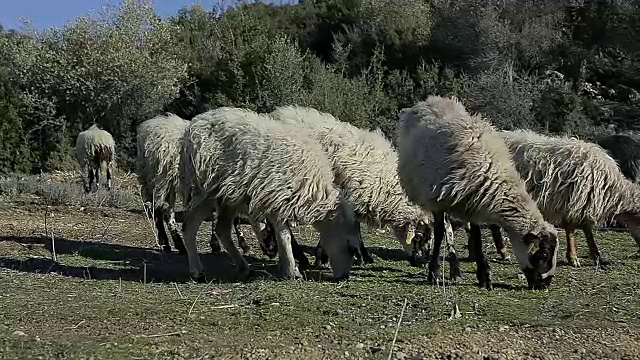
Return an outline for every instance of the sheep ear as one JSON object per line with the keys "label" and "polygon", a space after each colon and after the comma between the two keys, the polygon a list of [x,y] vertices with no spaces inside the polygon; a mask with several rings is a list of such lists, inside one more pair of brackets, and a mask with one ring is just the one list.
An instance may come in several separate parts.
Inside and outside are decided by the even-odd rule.
{"label": "sheep ear", "polygon": [[523,238],[525,244],[529,246],[527,252],[529,256],[533,255],[536,251],[538,251],[539,247],[538,242],[539,244],[539,236],[533,233],[527,233]]}
{"label": "sheep ear", "polygon": [[415,232],[413,231],[409,231],[407,232],[406,243],[410,245],[415,235]]}

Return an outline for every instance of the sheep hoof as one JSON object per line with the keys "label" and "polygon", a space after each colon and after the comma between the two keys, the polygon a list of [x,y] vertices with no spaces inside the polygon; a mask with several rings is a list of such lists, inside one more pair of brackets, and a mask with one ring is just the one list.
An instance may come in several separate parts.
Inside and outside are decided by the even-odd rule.
{"label": "sheep hoof", "polygon": [[198,274],[191,274],[191,279],[196,282],[199,283],[205,283],[207,282],[206,277],[204,273],[200,273]]}
{"label": "sheep hoof", "polygon": [[478,284],[480,288],[484,288],[488,290],[493,290],[492,282],[491,278],[490,273],[486,272],[478,272],[477,275],[478,280]]}
{"label": "sheep hoof", "polygon": [[441,279],[441,275],[439,266],[434,266],[430,264],[429,266],[428,277],[428,281],[432,284],[438,285],[440,283]]}
{"label": "sheep hoof", "polygon": [[601,269],[606,270],[609,265],[611,265],[610,261],[609,261],[602,257],[600,257],[596,259],[595,264],[601,268]]}
{"label": "sheep hoof", "polygon": [[568,255],[567,258],[568,263],[573,267],[581,267],[580,262],[577,256],[572,256]]}
{"label": "sheep hoof", "polygon": [[505,248],[498,250],[498,255],[499,255],[501,260],[505,260],[509,259],[509,257],[506,253],[506,249]]}
{"label": "sheep hoof", "polygon": [[373,264],[375,262],[373,258],[371,256],[367,255],[368,256],[363,256],[363,260],[365,264]]}
{"label": "sheep hoof", "polygon": [[301,279],[303,278],[300,272],[297,268],[289,269],[281,268],[280,272],[281,276],[280,277],[284,279]]}
{"label": "sheep hoof", "polygon": [[171,245],[162,245],[162,252],[167,253],[171,253],[172,251],[171,247],[169,246]]}
{"label": "sheep hoof", "polygon": [[214,254],[218,254],[222,252],[222,251],[221,247],[219,243],[210,243],[211,253]]}
{"label": "sheep hoof", "polygon": [[363,264],[363,260],[361,258],[357,257],[354,261],[354,265],[357,266],[361,266]]}
{"label": "sheep hoof", "polygon": [[345,282],[350,278],[349,274],[345,274],[347,275],[338,276],[340,277],[335,277],[334,280],[336,283]]}
{"label": "sheep hoof", "polygon": [[240,269],[239,268],[237,278],[239,282],[244,282],[248,280],[252,273],[252,269],[249,267],[244,267]]}
{"label": "sheep hoof", "polygon": [[449,273],[450,280],[451,280],[455,282],[462,281],[463,279],[461,271],[459,267],[457,266],[452,266],[450,269],[450,275]]}

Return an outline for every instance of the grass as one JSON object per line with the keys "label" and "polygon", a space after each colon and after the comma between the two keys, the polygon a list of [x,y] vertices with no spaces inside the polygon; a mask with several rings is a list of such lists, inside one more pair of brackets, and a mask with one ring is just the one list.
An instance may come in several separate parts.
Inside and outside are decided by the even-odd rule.
{"label": "grass", "polygon": [[[31,202],[0,202],[0,358],[82,359],[87,358],[163,358],[338,359],[342,358],[387,359],[394,335],[398,332],[391,359],[448,358],[535,359],[632,359],[640,357],[639,279],[640,265],[634,240],[624,233],[598,232],[596,242],[613,263],[605,272],[589,265],[586,243],[579,232],[578,244],[583,268],[570,268],[563,260],[550,291],[527,291],[515,261],[491,261],[494,282],[503,285],[490,292],[477,288],[473,263],[463,261],[464,281],[439,287],[427,284],[425,269],[412,268],[403,258],[401,248],[385,233],[367,230],[363,237],[376,261],[373,265],[355,266],[352,280],[339,285],[322,279],[330,277],[330,270],[309,271],[307,281],[281,281],[274,278],[277,264],[261,255],[248,227],[244,229],[254,253],[248,259],[263,275],[247,283],[234,282],[234,268],[227,256],[206,254],[210,227],[206,222],[199,232],[199,248],[209,276],[217,278],[207,285],[190,282],[186,259],[176,254],[160,254],[144,214],[134,207],[46,206],[38,195]],[[296,237],[310,248],[318,240],[308,227],[295,228]],[[50,237],[42,234],[54,232],[58,263],[52,261]],[[465,256],[463,233],[456,233],[460,258]],[[488,233],[485,242],[490,259],[497,257]],[[399,318],[406,300],[407,305],[398,328]],[[560,254],[564,259],[564,237]]]}

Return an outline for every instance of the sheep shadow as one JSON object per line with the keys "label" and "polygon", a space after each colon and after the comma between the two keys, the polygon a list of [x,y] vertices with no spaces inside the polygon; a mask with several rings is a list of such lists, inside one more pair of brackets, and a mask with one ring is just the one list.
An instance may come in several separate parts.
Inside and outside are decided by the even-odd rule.
{"label": "sheep shadow", "polygon": [[[100,262],[108,262],[109,267],[102,267],[93,265],[85,266],[74,266],[39,257],[22,260],[9,257],[0,257],[0,267],[31,273],[44,273],[55,272],[66,276],[86,279],[107,280],[118,280],[139,282],[144,280],[145,276],[147,282],[190,282],[187,257],[176,253],[163,253],[158,249],[142,248],[130,246],[89,241],[75,241],[62,238],[56,238],[55,245],[57,255],[77,255]],[[215,254],[205,253],[200,255],[208,280],[213,279],[223,282],[237,282],[235,265],[226,253]],[[250,254],[244,257],[250,263],[255,274],[249,280],[260,278],[263,275],[270,278],[276,278],[278,271],[277,262],[254,256]],[[28,249],[36,245],[43,245],[50,252],[52,251],[50,239],[42,237],[28,237],[2,236],[0,242],[14,242],[22,244]],[[316,278],[321,279],[321,275]]]}

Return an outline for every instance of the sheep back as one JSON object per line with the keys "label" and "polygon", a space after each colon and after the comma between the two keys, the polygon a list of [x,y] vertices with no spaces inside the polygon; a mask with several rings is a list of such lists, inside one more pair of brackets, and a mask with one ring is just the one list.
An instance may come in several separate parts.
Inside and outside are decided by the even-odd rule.
{"label": "sheep back", "polygon": [[278,108],[269,115],[282,122],[301,127],[321,143],[332,162],[335,176],[335,182],[342,190],[348,202],[352,204],[356,213],[371,225],[380,227],[382,224],[403,225],[408,222],[416,222],[430,218],[418,206],[411,204],[400,184],[397,173],[397,154],[391,144],[380,130],[370,131],[364,130],[342,121],[327,113],[320,112],[312,108],[288,106]]}
{"label": "sheep back", "polygon": [[516,167],[525,181],[529,192],[537,202],[540,209],[548,220],[558,223],[564,219],[577,225],[583,221],[602,223],[612,219],[616,215],[628,210],[635,210],[635,199],[639,199],[637,187],[625,178],[620,171],[616,162],[604,149],[597,145],[573,138],[563,137],[551,137],[524,130],[500,132],[501,137],[505,140],[512,153]]}
{"label": "sheep back", "polygon": [[248,215],[254,219],[262,219],[268,215],[275,216],[284,221],[288,219],[309,223],[326,218],[329,212],[337,209],[340,194],[334,185],[330,163],[319,143],[294,126],[280,123],[265,115],[260,115],[252,111],[236,108],[223,107],[195,116],[185,134],[185,142],[180,162],[183,194],[193,193],[190,209],[210,197],[235,205],[248,204]]}
{"label": "sheep back", "polygon": [[113,163],[115,155],[115,142],[111,134],[105,130],[101,129],[95,124],[86,130],[79,133],[76,142],[75,152],[77,161],[79,162],[80,166],[84,168],[91,165],[98,167],[103,163],[105,163],[109,165]]}

